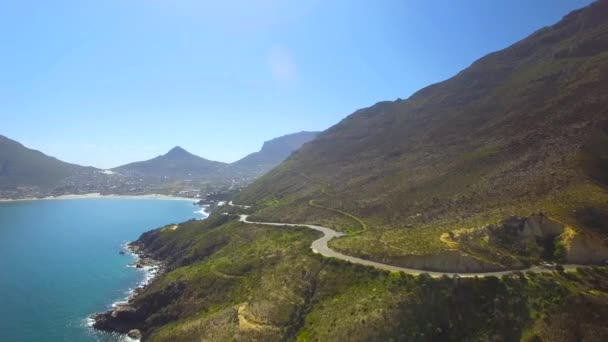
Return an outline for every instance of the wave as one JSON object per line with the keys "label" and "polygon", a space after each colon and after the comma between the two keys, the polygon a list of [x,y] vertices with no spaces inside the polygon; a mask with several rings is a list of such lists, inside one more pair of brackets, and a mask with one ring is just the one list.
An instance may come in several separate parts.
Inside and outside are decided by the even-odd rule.
{"label": "wave", "polygon": [[198,219],[202,220],[208,217],[209,215],[206,210],[208,209],[208,206],[206,205],[202,206],[201,206],[200,210],[195,211],[196,214],[200,215],[200,218]]}

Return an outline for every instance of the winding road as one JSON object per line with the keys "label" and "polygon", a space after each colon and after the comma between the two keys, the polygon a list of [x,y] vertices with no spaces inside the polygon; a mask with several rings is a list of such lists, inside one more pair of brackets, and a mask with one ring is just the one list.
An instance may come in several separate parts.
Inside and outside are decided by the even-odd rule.
{"label": "winding road", "polygon": [[[383,270],[394,272],[403,272],[408,274],[417,275],[425,273],[433,277],[451,276],[466,277],[479,277],[494,276],[498,277],[510,274],[517,271],[524,272],[530,271],[538,273],[550,272],[554,272],[554,269],[547,267],[535,266],[525,269],[511,270],[488,272],[463,273],[459,272],[439,272],[408,268],[390,265],[346,255],[335,251],[328,247],[328,242],[334,238],[344,236],[345,234],[323,226],[304,224],[276,223],[266,222],[255,222],[247,220],[249,215],[240,215],[240,222],[250,224],[283,227],[304,227],[324,233],[322,237],[312,242],[311,247],[312,251],[326,257],[331,257],[351,262],[351,263],[374,267]],[[589,267],[584,265],[580,265],[568,264],[563,266],[565,270],[573,270],[579,267]]]}

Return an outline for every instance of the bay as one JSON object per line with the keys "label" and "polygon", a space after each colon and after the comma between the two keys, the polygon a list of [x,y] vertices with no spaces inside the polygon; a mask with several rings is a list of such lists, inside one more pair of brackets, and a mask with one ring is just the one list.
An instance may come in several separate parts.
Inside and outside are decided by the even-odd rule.
{"label": "bay", "polygon": [[87,318],[90,314],[107,310],[113,302],[126,298],[129,290],[137,286],[145,277],[144,272],[127,266],[134,260],[132,256],[119,254],[122,245],[138,238],[141,233],[164,225],[202,217],[199,207],[193,205],[191,201],[144,199],[97,198],[91,199],[57,200],[44,200],[0,203],[0,341],[116,341],[125,340],[124,336],[96,332],[87,325]]}

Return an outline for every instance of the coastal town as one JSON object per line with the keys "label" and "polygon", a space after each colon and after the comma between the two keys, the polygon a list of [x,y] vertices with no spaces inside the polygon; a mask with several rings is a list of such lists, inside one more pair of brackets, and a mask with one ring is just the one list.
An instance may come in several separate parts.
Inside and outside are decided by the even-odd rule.
{"label": "coastal town", "polygon": [[227,195],[242,188],[252,180],[244,178],[238,178],[232,179],[227,182],[214,182],[187,180],[164,180],[157,177],[142,177],[126,175],[115,172],[94,171],[84,172],[68,177],[55,186],[50,187],[28,186],[5,187],[0,189],[0,200],[36,199],[77,195],[97,194],[102,195],[131,196],[162,195],[171,197],[190,198],[201,201],[201,204],[211,204],[226,199]]}

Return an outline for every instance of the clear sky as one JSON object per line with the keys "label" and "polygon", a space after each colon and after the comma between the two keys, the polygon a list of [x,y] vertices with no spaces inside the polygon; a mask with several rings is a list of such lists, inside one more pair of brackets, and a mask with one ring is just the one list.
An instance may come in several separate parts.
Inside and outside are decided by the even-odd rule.
{"label": "clear sky", "polygon": [[65,161],[107,168],[160,155],[176,145],[209,159],[230,162],[259,149],[264,140],[303,130],[325,130],[356,110],[381,101],[407,97],[420,88],[451,76],[485,54],[506,47],[542,27],[554,23],[571,10],[590,4],[590,0],[397,0],[231,0],[215,1],[193,0],[21,0],[0,2],[0,133]]}

